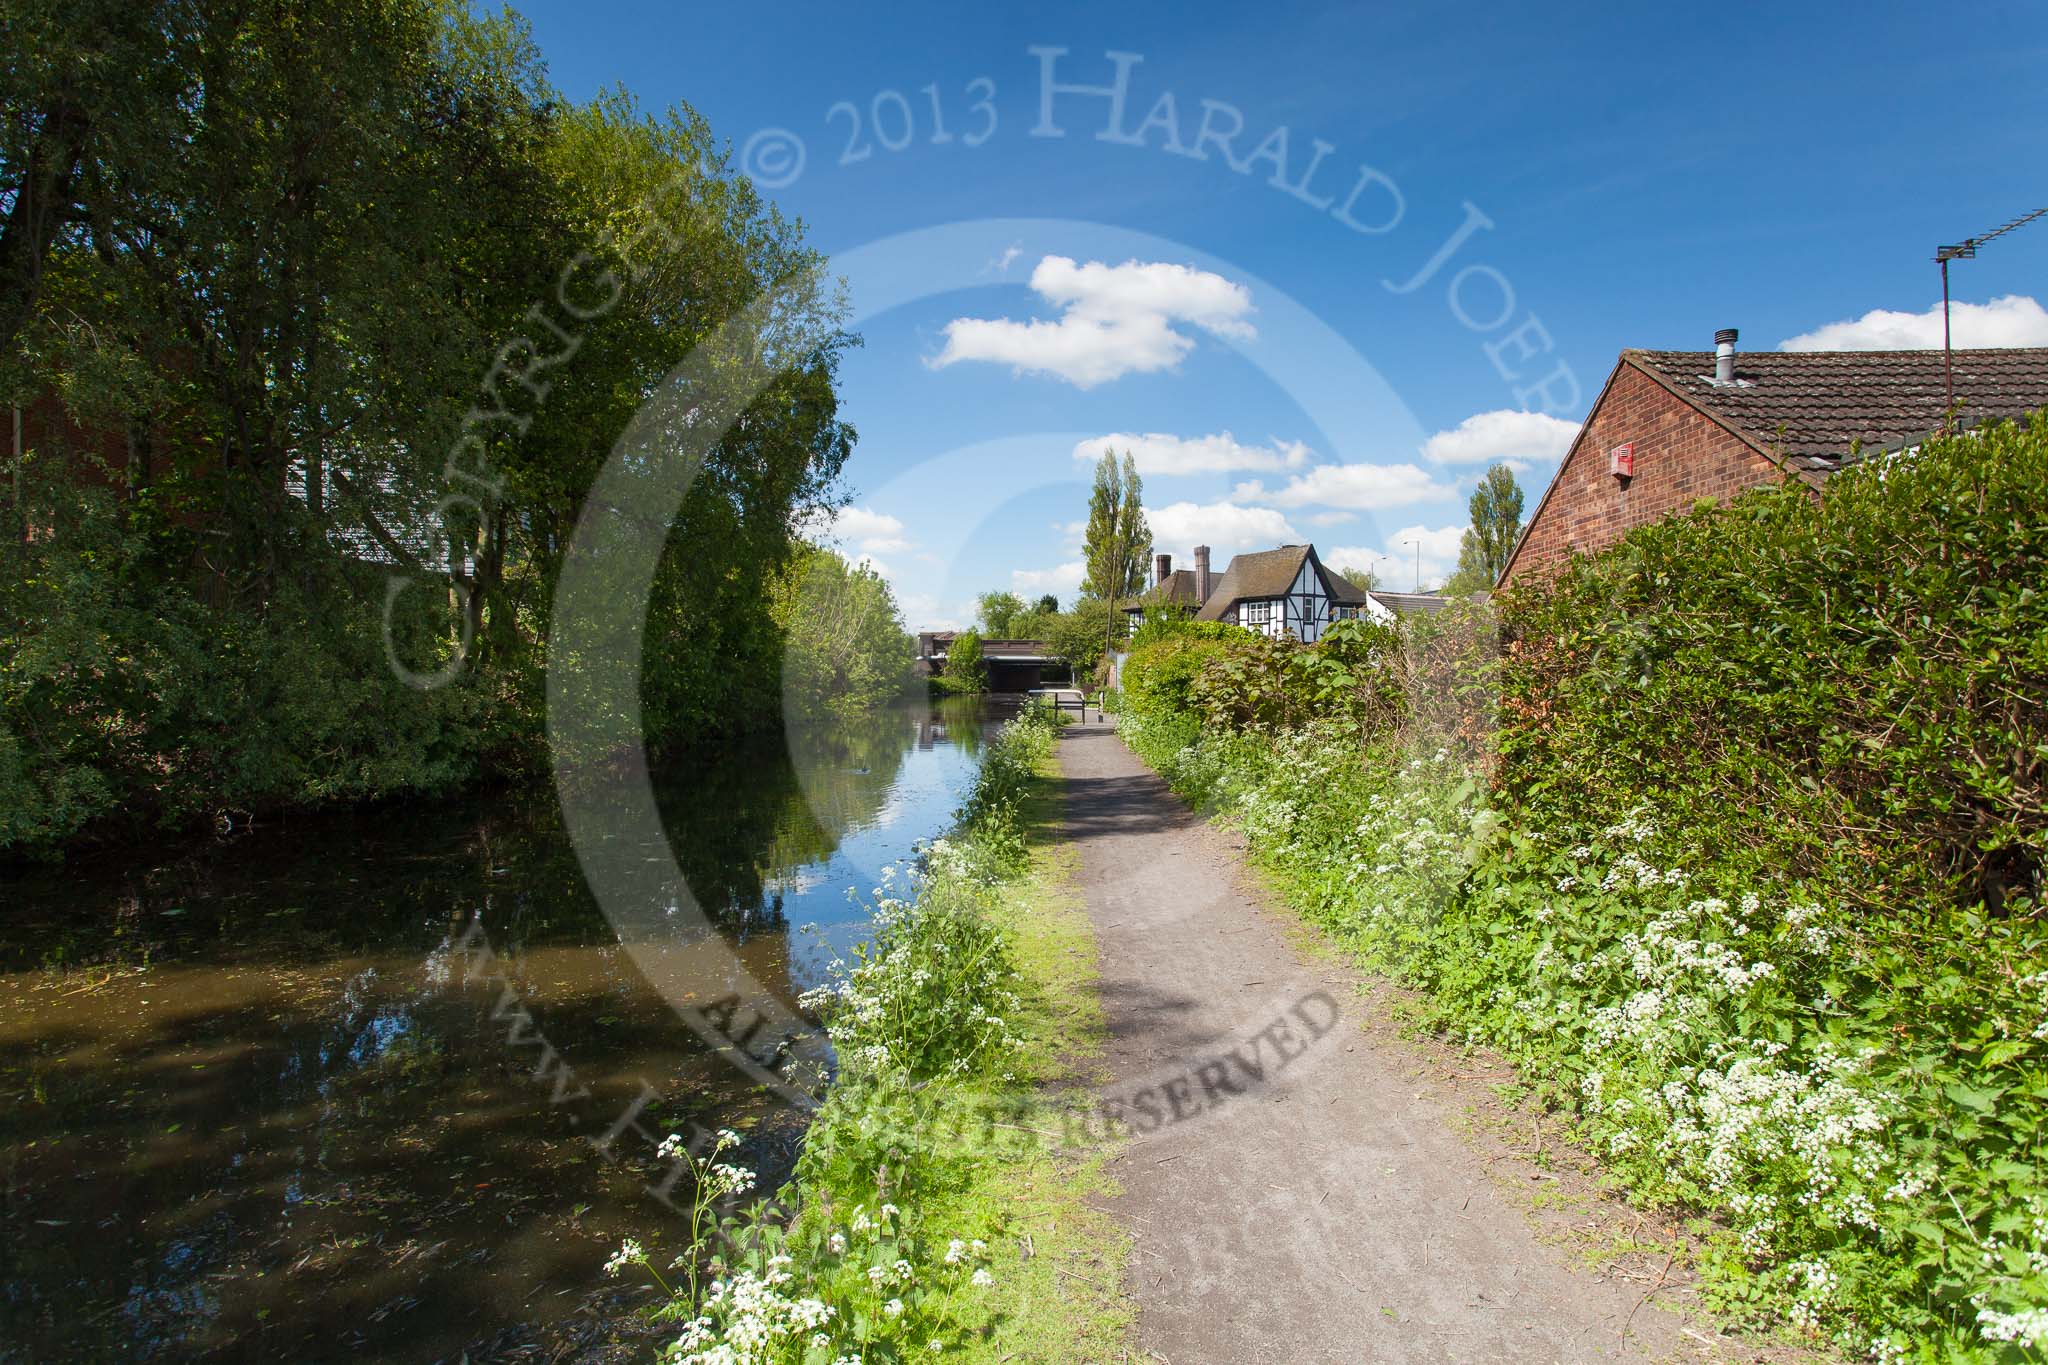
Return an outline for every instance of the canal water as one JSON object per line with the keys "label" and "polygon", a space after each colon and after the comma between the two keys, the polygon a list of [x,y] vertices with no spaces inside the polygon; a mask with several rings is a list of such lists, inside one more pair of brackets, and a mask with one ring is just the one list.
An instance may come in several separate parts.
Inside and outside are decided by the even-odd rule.
{"label": "canal water", "polygon": [[[769,1189],[790,1169],[801,1135],[802,1115],[713,1055],[640,975],[593,900],[551,800],[498,798],[289,820],[179,846],[154,859],[103,856],[0,878],[0,1361],[146,1359],[643,1360],[660,1335],[639,1318],[651,1292],[599,1269],[624,1236],[673,1249],[675,1216],[645,1192],[666,1170],[630,1135],[602,1154],[592,1138],[608,1113],[662,1133],[698,1124],[736,1128]],[[656,772],[655,786],[674,859],[746,974],[793,1004],[866,929],[866,898],[882,869],[945,828],[971,780],[989,717],[971,704],[899,709],[825,735],[767,739]],[[589,1097],[565,1106],[534,1075],[536,1046],[508,1044],[507,988]],[[494,980],[480,975],[462,937],[481,918]]]}

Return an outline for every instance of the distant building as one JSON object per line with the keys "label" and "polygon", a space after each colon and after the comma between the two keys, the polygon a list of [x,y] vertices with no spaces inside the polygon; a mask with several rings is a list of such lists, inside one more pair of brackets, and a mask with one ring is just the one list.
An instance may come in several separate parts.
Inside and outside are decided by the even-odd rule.
{"label": "distant building", "polygon": [[1443,610],[1448,600],[1443,594],[1416,592],[1401,593],[1374,589],[1367,594],[1375,603],[1387,609],[1394,616],[1424,616],[1433,615]]}
{"label": "distant building", "polygon": [[[1050,653],[1045,642],[1034,640],[984,638],[980,643],[989,692],[1026,692],[1052,681],[1063,681],[1072,675],[1066,661]],[[943,673],[957,631],[930,631],[918,633],[913,673],[925,679]]]}
{"label": "distant building", "polygon": [[[1690,508],[1703,498],[1723,503],[1751,487],[1793,480],[1816,492],[1831,474],[1865,458],[1915,445],[1942,428],[1948,400],[1941,350],[1875,352],[1768,352],[1737,356],[1735,329],[1717,333],[1715,352],[1623,351],[1570,450],[1532,514],[1501,576],[1503,586],[1577,552],[1597,552],[1637,527]],[[1966,427],[2048,408],[2048,347],[1955,351],[1953,361],[1958,422]]]}
{"label": "distant building", "polygon": [[1147,591],[1122,606],[1135,623],[1147,610],[1169,607],[1185,610],[1197,620],[1236,624],[1277,638],[1284,635],[1313,644],[1330,622],[1346,619],[1392,619],[1397,608],[1379,601],[1321,563],[1313,545],[1299,544],[1236,555],[1220,579],[1212,579],[1208,546],[1195,546],[1195,570],[1172,570],[1170,555],[1155,555],[1153,581]]}

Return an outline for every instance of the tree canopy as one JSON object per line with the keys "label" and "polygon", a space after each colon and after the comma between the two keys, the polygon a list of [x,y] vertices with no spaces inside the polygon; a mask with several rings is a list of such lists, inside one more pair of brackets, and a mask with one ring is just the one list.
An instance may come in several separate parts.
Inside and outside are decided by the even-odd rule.
{"label": "tree canopy", "polygon": [[[0,392],[27,412],[26,443],[1,491],[9,524],[0,612],[0,732],[43,736],[31,759],[0,743],[54,837],[126,802],[247,804],[444,784],[484,766],[531,762],[539,742],[554,590],[594,479],[631,421],[687,355],[772,296],[753,346],[767,373],[692,473],[647,600],[642,667],[646,738],[655,745],[767,719],[783,640],[768,605],[806,518],[829,506],[856,435],[837,411],[844,300],[797,226],[762,199],[704,120],[685,106],[652,115],[621,91],[577,104],[551,88],[523,21],[430,0],[334,0],[318,5],[210,0],[19,0],[0,9]],[[65,664],[89,641],[109,662],[97,671]],[[276,698],[305,684],[304,710],[286,722]]]}
{"label": "tree canopy", "polygon": [[1018,622],[1027,616],[1028,609],[1024,601],[1016,594],[1005,591],[992,591],[980,594],[977,600],[979,622],[987,637],[1000,639],[1019,638],[1015,629]]}
{"label": "tree canopy", "polygon": [[1142,483],[1132,455],[1125,451],[1120,463],[1115,452],[1107,449],[1096,464],[1083,545],[1085,572],[1082,595],[1118,601],[1143,589],[1151,536],[1142,505]]}
{"label": "tree canopy", "polygon": [[1523,493],[1507,464],[1497,463],[1488,468],[1468,502],[1472,525],[1463,533],[1457,570],[1446,586],[1447,592],[1466,593],[1491,589],[1498,580],[1520,534]]}

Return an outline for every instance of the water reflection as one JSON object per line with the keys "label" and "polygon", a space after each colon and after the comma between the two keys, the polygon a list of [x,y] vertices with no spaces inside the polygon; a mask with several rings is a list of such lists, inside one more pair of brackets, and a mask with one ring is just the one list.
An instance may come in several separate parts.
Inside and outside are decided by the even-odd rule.
{"label": "water reflection", "polygon": [[[651,1083],[648,1124],[724,1123],[748,1134],[748,1157],[774,1175],[788,1166],[800,1131],[794,1114],[713,1059],[640,976],[592,901],[550,804],[498,800],[291,822],[154,863],[92,862],[0,881],[0,1145],[8,1235],[0,1241],[0,1361],[97,1357],[594,1359],[645,1355],[645,1331],[626,1313],[636,1294],[594,1273],[622,1234],[658,1241],[664,1212],[639,1191],[654,1168],[603,1161],[591,1145],[589,1116],[621,1112]],[[984,720],[960,706],[900,711],[840,733],[737,746],[716,761],[676,765],[655,778],[673,856],[730,949],[723,957],[792,1001],[861,930],[864,912],[848,896],[945,824],[971,775]],[[556,1106],[533,1075],[533,1051],[506,1046],[507,1008],[524,1008],[592,1093],[581,1106]],[[464,979],[457,944],[481,915],[503,984]]]}

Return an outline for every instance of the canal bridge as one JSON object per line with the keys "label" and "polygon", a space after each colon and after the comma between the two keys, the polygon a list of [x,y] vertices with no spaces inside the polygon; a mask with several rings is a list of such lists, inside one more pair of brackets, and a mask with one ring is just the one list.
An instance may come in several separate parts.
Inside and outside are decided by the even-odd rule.
{"label": "canal bridge", "polygon": [[[995,692],[1025,692],[1051,681],[1067,681],[1072,671],[1065,659],[1049,651],[1045,642],[1039,640],[983,638],[981,643],[989,690]],[[917,668],[922,676],[933,676],[943,671],[948,651],[958,632],[923,632],[918,635]]]}

